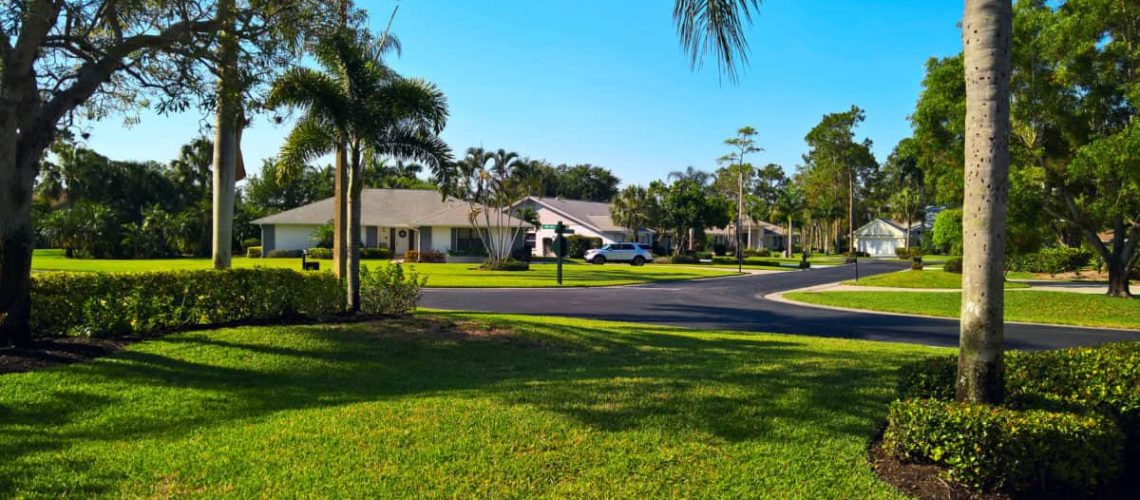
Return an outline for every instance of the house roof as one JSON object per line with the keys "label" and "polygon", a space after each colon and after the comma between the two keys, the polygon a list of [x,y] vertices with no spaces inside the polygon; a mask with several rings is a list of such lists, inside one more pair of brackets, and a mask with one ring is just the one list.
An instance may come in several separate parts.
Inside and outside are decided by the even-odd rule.
{"label": "house roof", "polygon": [[535,203],[540,204],[570,219],[574,222],[597,232],[624,232],[628,229],[614,223],[610,215],[611,203],[555,198],[536,197],[532,196],[527,198]]}
{"label": "house roof", "polygon": [[[467,202],[450,197],[444,198],[436,191],[403,189],[364,189],[362,193],[361,225],[368,226],[401,227],[438,226],[469,226],[470,207]],[[253,224],[266,225],[286,224],[307,225],[321,225],[333,220],[334,198],[328,198],[316,202],[255,220]],[[527,225],[523,221],[510,217],[507,223],[512,226]]]}
{"label": "house roof", "polygon": [[[905,225],[898,222],[883,218],[877,218],[855,230],[856,237],[881,237],[902,238],[907,232]],[[912,223],[911,232],[920,231],[923,226],[921,223],[917,224]]]}
{"label": "house roof", "polygon": [[[742,231],[746,232],[750,229],[755,230],[762,229],[780,236],[786,236],[787,228],[769,222],[750,219],[746,219],[742,225]],[[723,228],[714,228],[706,231],[707,234],[728,234],[731,228],[735,228],[735,222],[730,222],[729,225]]]}

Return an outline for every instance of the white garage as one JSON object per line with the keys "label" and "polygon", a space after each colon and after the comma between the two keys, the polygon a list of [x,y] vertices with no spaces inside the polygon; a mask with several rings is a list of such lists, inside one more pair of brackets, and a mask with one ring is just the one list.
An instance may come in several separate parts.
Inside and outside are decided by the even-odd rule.
{"label": "white garage", "polygon": [[[878,218],[861,227],[855,231],[856,249],[872,256],[896,256],[896,248],[906,248],[907,229],[892,221],[882,218]],[[921,225],[916,225],[911,229],[912,237],[916,230],[921,230]],[[912,239],[912,244],[916,243]]]}

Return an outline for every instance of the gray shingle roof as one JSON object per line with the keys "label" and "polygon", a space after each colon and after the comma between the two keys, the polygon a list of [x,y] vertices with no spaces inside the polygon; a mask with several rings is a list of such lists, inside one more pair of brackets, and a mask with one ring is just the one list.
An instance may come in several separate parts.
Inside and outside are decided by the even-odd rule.
{"label": "gray shingle roof", "polygon": [[[435,226],[469,226],[468,216],[470,209],[467,202],[449,197],[444,200],[437,191],[398,189],[365,189],[362,193],[362,226],[404,227]],[[313,203],[255,220],[253,224],[266,225],[286,224],[309,225],[319,225],[327,223],[333,219],[334,198],[327,198]],[[525,225],[526,223],[512,218],[510,223],[514,225]]]}
{"label": "gray shingle roof", "polygon": [[557,198],[548,198],[530,197],[534,202],[542,204],[553,210],[561,213],[598,232],[625,232],[629,230],[614,223],[610,215],[610,203],[576,200],[569,200]]}

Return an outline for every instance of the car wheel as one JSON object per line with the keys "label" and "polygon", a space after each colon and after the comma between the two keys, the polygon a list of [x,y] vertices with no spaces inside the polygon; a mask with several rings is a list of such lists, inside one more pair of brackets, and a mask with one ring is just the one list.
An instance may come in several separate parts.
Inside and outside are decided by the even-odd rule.
{"label": "car wheel", "polygon": [[640,256],[636,256],[631,262],[633,266],[641,266],[645,264],[645,260],[644,258]]}
{"label": "car wheel", "polygon": [[605,264],[606,260],[607,259],[603,256],[599,255],[594,257],[592,261],[593,264],[597,265],[601,265]]}

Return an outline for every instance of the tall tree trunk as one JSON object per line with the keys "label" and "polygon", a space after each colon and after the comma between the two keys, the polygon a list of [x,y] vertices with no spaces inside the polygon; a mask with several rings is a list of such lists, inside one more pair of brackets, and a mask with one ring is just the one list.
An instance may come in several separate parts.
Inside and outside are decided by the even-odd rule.
{"label": "tall tree trunk", "polygon": [[785,250],[785,257],[791,258],[794,252],[794,226],[793,221],[789,216],[788,221],[788,225],[787,242]]}
{"label": "tall tree trunk", "polygon": [[[346,279],[347,261],[347,207],[348,172],[347,149],[344,144],[340,142],[337,146],[335,154],[334,205],[333,224],[333,261],[334,273],[343,285]],[[395,243],[394,241],[390,242],[393,253],[395,250]]]}
{"label": "tall tree trunk", "polygon": [[963,23],[967,101],[965,164],[965,192],[963,214],[964,242],[960,344],[956,396],[959,401],[994,404],[1001,403],[1004,397],[1003,322],[1003,264],[1005,248],[1004,233],[1008,194],[1010,110],[1009,83],[1011,62],[1012,0],[967,0]]}
{"label": "tall tree trunk", "polygon": [[0,347],[5,343],[18,347],[26,347],[32,344],[30,325],[31,303],[30,286],[31,261],[33,249],[33,233],[31,225],[30,198],[31,185],[27,189],[29,202],[12,215],[17,225],[0,242],[0,300]]}
{"label": "tall tree trunk", "polygon": [[359,242],[361,227],[362,205],[361,152],[359,146],[355,144],[351,146],[351,167],[348,174],[348,201],[349,207],[347,221],[347,305],[349,311],[353,313],[358,312],[360,308],[360,247]]}
{"label": "tall tree trunk", "polygon": [[848,240],[849,254],[850,252],[853,256],[855,252],[854,243],[854,227],[853,206],[854,190],[853,171],[850,167],[848,170],[849,197],[848,210],[848,223],[849,227]]}
{"label": "tall tree trunk", "polygon": [[221,0],[218,4],[218,15],[221,20],[222,27],[219,31],[219,46],[218,51],[219,79],[217,85],[216,134],[214,143],[213,170],[212,247],[212,260],[214,269],[226,269],[231,267],[232,256],[235,184],[237,161],[237,134],[241,94],[237,60],[237,45],[235,24],[234,0]]}

